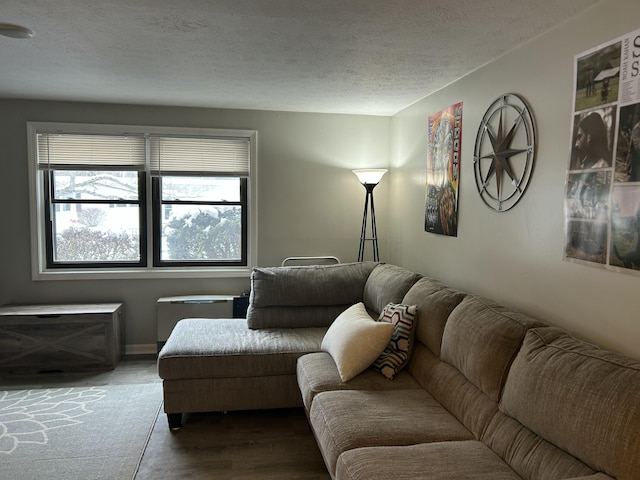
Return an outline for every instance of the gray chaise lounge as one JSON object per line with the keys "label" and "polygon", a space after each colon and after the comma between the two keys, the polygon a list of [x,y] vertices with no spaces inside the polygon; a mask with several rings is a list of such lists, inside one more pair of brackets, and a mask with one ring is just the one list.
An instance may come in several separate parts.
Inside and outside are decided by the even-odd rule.
{"label": "gray chaise lounge", "polygon": [[247,319],[185,319],[178,322],[159,355],[158,364],[159,375],[163,379],[164,409],[172,429],[181,426],[181,413],[298,407],[303,405],[296,379],[296,361],[303,354],[320,351],[321,341],[328,327],[338,314],[354,303],[363,301],[374,316],[389,302],[399,302],[419,276],[395,266],[368,262],[358,263],[318,266],[255,268],[252,274],[252,286]]}

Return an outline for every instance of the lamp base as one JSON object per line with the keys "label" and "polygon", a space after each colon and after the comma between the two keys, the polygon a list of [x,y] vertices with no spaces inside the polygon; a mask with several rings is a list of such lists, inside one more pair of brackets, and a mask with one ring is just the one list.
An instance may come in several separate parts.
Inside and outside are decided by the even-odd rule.
{"label": "lamp base", "polygon": [[[373,190],[377,184],[365,183],[364,185],[366,192],[360,240],[358,258],[358,262],[364,262],[365,241],[372,241],[373,261],[379,261],[379,253],[377,233],[374,202],[373,195]],[[370,209],[371,215],[371,237],[366,236],[368,213]]]}

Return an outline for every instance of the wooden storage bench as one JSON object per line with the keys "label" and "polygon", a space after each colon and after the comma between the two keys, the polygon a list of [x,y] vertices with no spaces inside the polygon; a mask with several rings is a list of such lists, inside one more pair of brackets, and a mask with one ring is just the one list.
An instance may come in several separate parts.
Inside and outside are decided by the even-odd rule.
{"label": "wooden storage bench", "polygon": [[88,304],[0,306],[0,369],[6,371],[64,371],[98,369],[113,369],[119,361],[123,350],[124,316],[124,306],[120,303],[96,303]]}

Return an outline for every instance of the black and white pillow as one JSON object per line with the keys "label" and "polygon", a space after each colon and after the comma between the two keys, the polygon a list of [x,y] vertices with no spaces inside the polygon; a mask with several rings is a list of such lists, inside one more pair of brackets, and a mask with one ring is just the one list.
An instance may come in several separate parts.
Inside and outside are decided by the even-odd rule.
{"label": "black and white pillow", "polygon": [[403,369],[408,362],[414,337],[416,313],[417,309],[417,305],[409,305],[388,303],[381,313],[377,321],[380,322],[393,323],[394,329],[391,338],[386,348],[374,362],[372,368],[391,380]]}

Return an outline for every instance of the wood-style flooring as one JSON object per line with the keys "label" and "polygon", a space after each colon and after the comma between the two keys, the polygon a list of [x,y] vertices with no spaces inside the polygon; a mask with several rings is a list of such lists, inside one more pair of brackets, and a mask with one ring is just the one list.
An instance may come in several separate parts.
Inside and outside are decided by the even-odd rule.
{"label": "wood-style flooring", "polygon": [[135,480],[168,479],[280,480],[285,479],[325,480],[330,478],[325,468],[318,448],[308,427],[306,418],[302,409],[253,411],[189,415],[183,428],[174,432],[170,432],[164,419],[156,423]]}
{"label": "wood-style flooring", "polygon": [[[184,428],[173,432],[169,430],[165,414],[161,413],[152,432],[135,480],[193,479],[242,480],[324,480],[330,479],[315,441],[308,425],[304,410],[296,409],[189,414],[184,416]],[[62,386],[93,386],[150,383],[162,381],[157,376],[155,357],[136,356],[123,359],[114,371],[81,373],[11,374],[0,374],[0,389],[48,388]]]}

